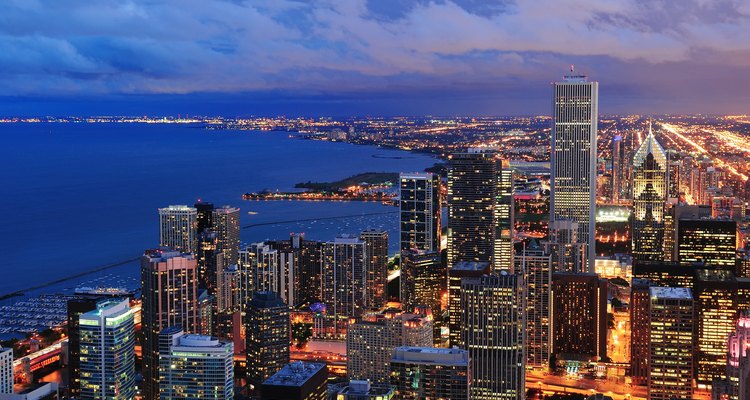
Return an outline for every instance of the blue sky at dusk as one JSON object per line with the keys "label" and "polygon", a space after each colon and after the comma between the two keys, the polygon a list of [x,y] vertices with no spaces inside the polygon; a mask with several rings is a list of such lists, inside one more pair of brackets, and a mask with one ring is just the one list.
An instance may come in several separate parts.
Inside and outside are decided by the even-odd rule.
{"label": "blue sky at dusk", "polygon": [[561,1],[447,0],[219,1],[197,0],[165,1],[12,0],[4,2],[0,18],[0,115],[208,114],[239,115],[487,115],[548,114],[550,106],[550,82],[560,78],[571,63],[600,83],[601,113],[750,113],[750,2],[745,0],[589,0]]}

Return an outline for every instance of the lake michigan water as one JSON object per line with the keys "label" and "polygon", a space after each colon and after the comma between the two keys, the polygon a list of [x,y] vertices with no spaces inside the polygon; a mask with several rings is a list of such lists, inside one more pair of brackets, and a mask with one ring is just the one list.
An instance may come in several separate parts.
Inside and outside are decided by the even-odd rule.
{"label": "lake michigan water", "polygon": [[[290,190],[297,182],[335,180],[363,172],[421,171],[436,161],[430,156],[374,147],[290,138],[286,132],[220,131],[206,130],[197,125],[151,124],[0,124],[0,211],[2,215],[0,226],[0,295],[31,287],[96,267],[134,258],[158,244],[158,208],[171,204],[192,204],[199,198],[217,205],[227,204],[241,207],[241,225],[262,224],[242,229],[241,236],[244,243],[288,237],[290,232],[304,232],[308,239],[331,240],[339,233],[356,233],[366,228],[382,228],[390,231],[390,251],[397,251],[397,208],[376,203],[346,202],[246,202],[241,199],[241,193],[266,189]],[[129,262],[117,267],[26,293],[68,292],[80,285],[119,285],[136,288],[139,280],[138,262]],[[268,223],[310,219],[302,222]]]}

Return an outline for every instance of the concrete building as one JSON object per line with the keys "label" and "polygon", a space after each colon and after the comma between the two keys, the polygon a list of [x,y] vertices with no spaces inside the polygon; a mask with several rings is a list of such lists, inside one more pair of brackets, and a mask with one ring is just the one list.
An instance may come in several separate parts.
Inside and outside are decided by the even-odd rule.
{"label": "concrete building", "polygon": [[629,374],[634,385],[645,386],[648,384],[649,369],[648,364],[649,353],[650,327],[649,312],[650,308],[650,289],[653,285],[650,281],[633,277],[631,287],[631,293],[629,305],[631,332],[630,344],[631,348],[630,355],[630,365]]}
{"label": "concrete building", "polygon": [[412,346],[431,347],[433,342],[433,322],[431,316],[406,313],[399,311],[387,310],[381,313],[367,314],[359,321],[350,325],[347,331],[346,347],[347,351],[347,375],[349,379],[360,380],[368,380],[374,383],[385,384],[389,383],[390,370],[389,365],[395,348],[401,346]]}
{"label": "concrete building", "polygon": [[197,240],[197,209],[184,205],[170,205],[170,206],[158,209],[160,225],[160,237],[159,246],[173,248],[184,252],[191,253],[196,252]]}
{"label": "concrete building", "polygon": [[394,350],[390,366],[391,370],[390,379],[391,385],[395,387],[396,394],[400,400],[435,399],[468,400],[471,377],[471,370],[468,351],[464,350],[427,347],[398,347]]}
{"label": "concrete building", "polygon": [[440,254],[436,252],[419,250],[402,250],[401,254],[400,299],[404,308],[408,310],[416,306],[429,306],[434,314],[439,314],[441,307],[442,295],[447,292],[447,271],[443,266]]}
{"label": "concrete building", "polygon": [[678,261],[682,264],[688,264],[700,262],[712,267],[723,267],[734,271],[736,264],[736,222],[732,220],[694,219],[680,219],[677,227],[678,231]]}
{"label": "concrete building", "polygon": [[540,249],[534,241],[515,256],[515,271],[519,274],[523,274],[526,278],[526,303],[525,310],[526,332],[526,364],[527,368],[546,370],[549,365],[551,350],[551,294],[552,272],[552,257]]}
{"label": "concrete building", "polygon": [[463,278],[472,277],[478,277],[491,273],[491,264],[488,262],[460,262],[452,266],[449,272],[449,299],[448,303],[449,309],[449,334],[451,347],[463,347],[462,328],[461,322],[463,306],[461,302],[461,283]]}
{"label": "concrete building", "polygon": [[147,250],[141,260],[142,304],[142,330],[143,334],[142,353],[143,395],[149,399],[158,399],[158,360],[159,350],[158,343],[159,333],[167,327],[178,326],[189,332],[198,332],[201,323],[198,304],[198,279],[197,262],[191,254],[163,249]]}
{"label": "concrete building", "polygon": [[369,381],[355,380],[351,380],[348,384],[342,385],[336,389],[334,400],[387,400],[396,399],[395,395],[395,391],[393,387],[389,385],[372,385]]}
{"label": "concrete building", "polygon": [[648,390],[649,400],[692,399],[693,393],[692,383],[693,375],[693,300],[690,290],[686,288],[650,287],[649,321],[650,329],[649,333]]}
{"label": "concrete building", "polygon": [[246,334],[247,369],[249,382],[257,387],[267,379],[288,364],[290,359],[289,347],[291,343],[290,308],[273,292],[256,292],[247,307],[245,323]]}
{"label": "concrete building", "polygon": [[654,136],[649,125],[649,132],[641,145],[635,153],[633,160],[633,204],[632,247],[633,259],[641,261],[659,261],[663,259],[663,252],[665,225],[664,211],[667,198],[667,155]]}
{"label": "concrete building", "polygon": [[328,378],[327,368],[325,363],[316,363],[297,361],[289,364],[267,379],[263,384],[261,388],[261,400],[327,400]]}
{"label": "concrete building", "polygon": [[14,393],[14,378],[13,355],[13,348],[4,348],[0,347],[0,394]]}
{"label": "concrete building", "polygon": [[129,306],[129,300],[109,300],[98,303],[96,309],[82,314],[79,318],[80,344],[80,399],[118,399],[127,400],[134,399],[136,393],[135,380],[135,329],[133,312]]}
{"label": "concrete building", "polygon": [[600,279],[595,273],[571,273],[555,272],[552,279],[552,352],[558,360],[599,360],[606,359],[607,317],[607,279]]}
{"label": "concrete building", "polygon": [[203,399],[230,400],[234,398],[234,366],[233,362],[234,350],[231,342],[223,342],[213,337],[193,334],[187,334],[179,327],[171,327],[163,330],[159,337],[159,387],[160,399],[164,400],[191,399]]}
{"label": "concrete building", "polygon": [[340,235],[331,242],[325,243],[323,247],[322,296],[322,302],[326,305],[325,328],[326,336],[331,338],[344,339],[349,318],[360,318],[367,310],[367,302],[366,273],[369,262],[366,242],[356,236],[348,235]]}
{"label": "concrete building", "polygon": [[523,275],[511,275],[501,271],[499,275],[491,275],[463,278],[461,284],[461,305],[463,309],[461,323],[463,344],[471,359],[471,376],[470,399],[525,399],[525,366],[526,360],[524,347],[526,326],[524,308],[525,299]]}
{"label": "concrete building", "polygon": [[360,239],[366,244],[367,264],[365,275],[365,305],[366,309],[378,309],[383,307],[387,301],[386,291],[388,272],[388,232],[384,230],[379,230],[369,229],[360,233]]}

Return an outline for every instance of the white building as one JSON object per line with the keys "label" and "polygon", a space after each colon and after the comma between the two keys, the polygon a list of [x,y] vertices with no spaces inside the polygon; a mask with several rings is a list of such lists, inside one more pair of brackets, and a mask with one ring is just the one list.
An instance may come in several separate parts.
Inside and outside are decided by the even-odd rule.
{"label": "white building", "polygon": [[562,82],[554,82],[553,123],[551,137],[551,175],[550,220],[571,219],[578,223],[578,240],[587,244],[587,267],[584,272],[593,272],[595,256],[595,214],[598,108],[598,82],[588,82],[586,75],[575,74],[571,68],[570,74],[565,76]]}
{"label": "white building", "polygon": [[13,393],[14,387],[13,353],[12,348],[0,348],[0,394]]}
{"label": "white building", "polygon": [[184,252],[194,253],[197,249],[197,209],[184,205],[171,205],[165,208],[159,208],[160,246],[174,248]]}

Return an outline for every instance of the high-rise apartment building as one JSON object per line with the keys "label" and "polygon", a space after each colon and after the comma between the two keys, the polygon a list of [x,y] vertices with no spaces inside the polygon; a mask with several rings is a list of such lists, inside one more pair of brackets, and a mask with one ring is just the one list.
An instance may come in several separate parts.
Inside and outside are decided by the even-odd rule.
{"label": "high-rise apartment building", "polygon": [[386,291],[388,271],[388,232],[384,230],[377,230],[371,229],[360,232],[360,240],[366,243],[367,264],[365,278],[365,286],[366,290],[365,299],[365,307],[368,309],[378,309],[384,306],[387,300]]}
{"label": "high-rise apartment building", "polygon": [[696,273],[693,294],[695,311],[693,319],[695,326],[695,377],[699,388],[710,387],[714,379],[722,379],[726,373],[727,353],[727,338],[732,334],[738,314],[737,304],[738,282],[731,271],[699,269]]}
{"label": "high-rise apartment building", "polygon": [[471,149],[465,153],[454,154],[451,160],[448,175],[448,203],[449,207],[448,234],[448,266],[461,261],[491,262],[494,268],[512,269],[513,211],[513,198],[512,194],[513,174],[508,162],[500,159],[495,151],[479,149]]}
{"label": "high-rise apartment building", "polygon": [[550,222],[549,229],[549,241],[543,242],[543,246],[546,252],[552,256],[552,264],[554,272],[585,272],[588,265],[588,258],[587,244],[582,242],[578,239],[579,227],[579,223],[569,219],[560,219]]}
{"label": "high-rise apartment building", "polygon": [[133,312],[129,306],[129,300],[108,300],[98,303],[96,309],[82,314],[79,318],[80,348],[80,399],[101,399],[130,400],[135,398],[136,391],[135,380],[135,329]]}
{"label": "high-rise apartment building", "polygon": [[736,265],[736,222],[732,220],[694,219],[680,219],[677,226],[678,232],[678,261],[682,264],[688,264],[696,262],[701,262],[712,267],[721,267],[734,270]]}
{"label": "high-rise apartment building", "polygon": [[690,290],[686,288],[652,287],[650,291],[649,322],[648,399],[653,400],[692,399],[693,393],[692,383],[693,375],[693,300]]}
{"label": "high-rise apartment building", "polygon": [[238,253],[240,249],[240,209],[236,207],[224,206],[212,210],[212,231],[217,234],[217,251],[222,253],[224,266],[222,266],[224,269],[231,265],[236,265],[238,262]]}
{"label": "high-rise apartment building", "polygon": [[141,259],[142,309],[142,327],[143,337],[142,348],[143,394],[146,399],[158,399],[158,361],[159,349],[158,344],[159,332],[168,327],[177,326],[189,332],[197,332],[200,325],[198,302],[198,279],[197,262],[191,254],[161,249],[146,251]]}
{"label": "high-rise apartment building", "polygon": [[428,347],[397,347],[394,351],[390,363],[390,384],[395,387],[398,398],[405,400],[436,399],[468,400],[471,375],[468,351],[454,348],[449,349]]}
{"label": "high-rise apartment building", "polygon": [[449,338],[451,347],[463,347],[462,328],[462,313],[464,308],[461,297],[462,291],[461,283],[463,278],[474,277],[480,277],[491,273],[491,266],[489,262],[469,262],[465,261],[457,263],[450,268],[449,273],[449,298],[448,302],[449,312]]}
{"label": "high-rise apartment building", "polygon": [[287,305],[295,305],[297,301],[295,291],[296,286],[295,269],[295,259],[293,254],[284,250],[277,250],[272,243],[259,242],[251,244],[239,252],[239,264],[241,287],[249,288],[246,290],[241,289],[241,299],[250,299],[253,291],[269,291],[276,292]]}
{"label": "high-rise apartment building", "polygon": [[441,309],[441,297],[447,290],[447,272],[443,267],[440,253],[420,250],[401,250],[400,300],[405,309],[409,310],[416,306],[429,306],[434,313],[438,314]]}
{"label": "high-rise apartment building", "polygon": [[360,318],[366,310],[367,289],[366,284],[367,279],[366,272],[368,268],[369,260],[366,242],[356,236],[346,235],[340,235],[332,241],[323,245],[322,300],[326,307],[325,320],[331,337],[342,339],[346,336],[346,328],[349,318]]}
{"label": "high-rise apartment building", "polygon": [[649,132],[633,158],[633,201],[632,246],[633,260],[658,261],[663,258],[663,251],[665,224],[664,214],[667,197],[667,154],[655,138],[649,125]]}
{"label": "high-rise apartment building", "polygon": [[290,359],[289,347],[291,342],[290,309],[274,292],[255,292],[247,307],[245,323],[246,329],[246,345],[248,380],[257,387],[264,381],[288,364]]}
{"label": "high-rise apartment building", "polygon": [[525,366],[524,337],[526,328],[524,318],[524,288],[523,275],[511,275],[501,270],[500,275],[489,275],[471,278],[463,278],[461,285],[461,304],[463,309],[461,321],[463,343],[470,356],[472,379],[470,389],[470,399],[496,399],[500,398],[521,400],[526,398],[525,383]]}
{"label": "high-rise apartment building", "polygon": [[327,400],[328,376],[327,367],[325,363],[313,363],[309,362],[295,361],[284,367],[264,382],[261,388],[261,400]]}
{"label": "high-rise apartment building", "polygon": [[573,273],[555,272],[552,279],[552,352],[558,360],[563,359],[579,359],[584,358],[599,360],[606,358],[607,318],[607,280],[599,278],[597,274],[591,273]]}
{"label": "high-rise apartment building", "polygon": [[230,400],[234,398],[234,366],[233,362],[234,352],[232,342],[223,342],[213,337],[194,334],[187,334],[179,327],[170,327],[163,330],[159,336],[159,391],[161,400],[193,399],[204,400],[214,399],[221,400]]}
{"label": "high-rise apartment building", "polygon": [[13,348],[4,348],[0,347],[0,394],[10,394],[14,393],[14,378],[13,355]]}
{"label": "high-rise apartment building", "polygon": [[525,310],[526,332],[526,367],[545,370],[549,365],[551,350],[551,336],[550,332],[551,320],[551,297],[552,263],[551,256],[540,249],[534,241],[515,256],[515,272],[526,277],[526,301]]}
{"label": "high-rise apartment building", "polygon": [[562,82],[554,82],[553,87],[553,120],[551,138],[551,172],[550,221],[564,219],[572,220],[578,223],[578,240],[587,245],[587,267],[584,271],[593,272],[595,256],[595,211],[598,113],[598,82],[588,82],[586,75],[576,74],[571,69],[571,73],[565,76]]}
{"label": "high-rise apartment building", "polygon": [[[294,285],[295,304],[308,303],[313,303],[321,300],[321,271],[323,242],[304,239],[304,234],[296,234],[292,233],[289,240],[283,240],[268,242],[273,248],[279,251],[282,257],[286,257],[292,264],[292,273]],[[289,264],[285,260],[284,263]]]}
{"label": "high-rise apartment building", "polygon": [[192,253],[196,251],[197,241],[197,212],[196,208],[183,205],[171,205],[167,207],[158,209],[160,226],[160,240],[159,245],[165,247],[174,248],[184,252]]}
{"label": "high-rise apartment building", "polygon": [[441,200],[440,196],[441,180],[439,175],[430,173],[401,173],[399,190],[400,224],[400,250],[419,250],[440,252],[441,218]]}
{"label": "high-rise apartment building", "polygon": [[649,367],[648,364],[649,355],[650,325],[649,319],[650,301],[650,289],[653,285],[650,281],[633,277],[631,286],[630,307],[630,315],[631,333],[630,344],[631,348],[630,353],[630,367],[629,374],[634,385],[645,386],[648,384]]}
{"label": "high-rise apartment building", "polygon": [[347,355],[347,375],[349,379],[360,380],[368,380],[375,383],[385,384],[389,383],[390,369],[390,363],[395,347],[406,346],[431,347],[433,342],[433,322],[431,316],[414,314],[387,310],[382,313],[367,314],[360,320],[348,326],[346,343]]}
{"label": "high-rise apartment building", "polygon": [[622,140],[623,139],[621,135],[616,135],[613,137],[612,146],[611,171],[612,177],[612,192],[611,197],[612,203],[617,204],[619,203],[622,193],[621,184],[622,172],[621,174],[623,160],[622,153],[623,149]]}

